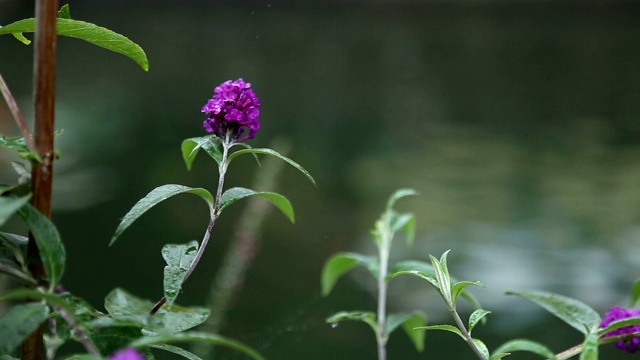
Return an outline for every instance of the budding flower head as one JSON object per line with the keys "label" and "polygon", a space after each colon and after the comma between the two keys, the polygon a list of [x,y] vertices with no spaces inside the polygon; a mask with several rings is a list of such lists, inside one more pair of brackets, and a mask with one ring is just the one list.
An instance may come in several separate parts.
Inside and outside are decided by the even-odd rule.
{"label": "budding flower head", "polygon": [[229,80],[216,87],[214,96],[206,103],[202,110],[208,117],[203,124],[207,132],[212,133],[223,139],[228,135],[232,140],[239,141],[243,141],[253,138],[260,128],[259,115],[259,111],[260,101],[252,89],[250,84],[240,78],[234,81]]}
{"label": "budding flower head", "polygon": [[[640,316],[640,310],[636,309],[630,309],[618,307],[613,307],[607,314],[605,318],[601,323],[600,328],[606,328],[612,322],[625,319],[632,317],[636,317]],[[624,340],[616,341],[616,346],[617,348],[634,354],[640,350],[640,338],[634,337]],[[629,334],[640,331],[640,325],[635,325],[614,330],[605,334],[603,337],[609,337]]]}
{"label": "budding flower head", "polygon": [[121,350],[120,350],[115,353],[110,357],[109,356],[109,360],[145,360],[144,356],[134,348],[125,348]]}

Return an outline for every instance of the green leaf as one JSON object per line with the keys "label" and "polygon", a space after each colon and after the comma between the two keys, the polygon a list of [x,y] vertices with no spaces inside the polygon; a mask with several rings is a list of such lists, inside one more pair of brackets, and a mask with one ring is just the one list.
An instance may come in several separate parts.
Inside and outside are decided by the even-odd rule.
{"label": "green leaf", "polygon": [[514,339],[503,344],[493,351],[494,355],[490,359],[499,359],[494,356],[506,353],[511,353],[515,351],[526,351],[534,353],[551,360],[556,360],[556,355],[547,347],[537,342],[523,339]]}
{"label": "green leaf", "polygon": [[418,195],[418,193],[416,190],[409,188],[400,188],[393,193],[388,200],[386,207],[387,211],[391,210],[395,204],[398,200],[404,197]]}
{"label": "green leaf", "polygon": [[458,335],[459,336],[464,340],[466,341],[464,336],[460,330],[456,327],[451,325],[445,325],[447,324],[443,325],[435,325],[418,327],[414,328],[414,330],[418,330],[422,329],[427,330],[441,330],[451,332]]}
{"label": "green leaf", "polygon": [[484,320],[486,315],[490,314],[492,312],[485,310],[481,309],[477,309],[471,314],[469,319],[468,330],[470,334],[479,321]]}
{"label": "green leaf", "polygon": [[591,329],[588,335],[586,336],[580,356],[580,360],[598,360],[598,330],[599,324],[595,324]]}
{"label": "green leaf", "polygon": [[214,345],[225,346],[241,352],[256,360],[264,360],[264,358],[257,352],[251,348],[239,342],[214,334],[198,332],[181,332],[183,333],[167,334],[156,336],[146,336],[132,342],[130,346],[139,348],[149,346],[161,344],[172,343],[192,342],[207,343]]}
{"label": "green leaf", "polygon": [[164,305],[154,316],[148,316],[149,311],[153,308],[154,303],[136,297],[121,289],[115,288],[105,299],[105,307],[109,313],[115,318],[148,317],[149,324],[144,329],[157,333],[174,333],[187,330],[203,323],[208,317],[210,312],[208,309],[197,307],[191,307],[187,308],[176,305],[169,307]]}
{"label": "green leaf", "polygon": [[390,272],[389,277],[394,278],[403,275],[411,275],[416,276],[425,280],[431,284],[439,293],[440,291],[440,286],[436,277],[436,272],[433,266],[424,262],[411,260],[409,261],[403,261],[398,263],[394,265]]}
{"label": "green leaf", "polygon": [[32,303],[22,304],[14,306],[0,317],[0,353],[9,353],[19,346],[31,333],[37,329],[40,324],[46,320],[49,314],[49,307],[44,303],[41,302],[37,303]]}
{"label": "green leaf", "polygon": [[257,192],[248,188],[235,187],[224,192],[221,198],[221,203],[219,213],[228,206],[241,199],[250,196],[260,196],[272,202],[276,207],[280,209],[285,216],[293,223],[295,222],[295,218],[293,208],[288,199],[279,194],[271,192]]}
{"label": "green leaf", "polygon": [[611,322],[606,328],[599,329],[599,333],[598,331],[599,336],[601,336],[607,333],[615,330],[620,328],[638,325],[640,325],[640,316],[635,316],[637,317],[631,317]]}
{"label": "green leaf", "polygon": [[235,158],[240,155],[245,154],[261,154],[273,156],[278,158],[286,162],[298,170],[305,175],[314,186],[317,186],[315,181],[313,177],[309,174],[310,173],[297,163],[290,159],[271,149],[265,148],[251,148],[249,149],[244,149],[236,151],[229,155],[228,160],[229,163]]}
{"label": "green leaf", "polygon": [[389,276],[393,276],[394,273],[401,272],[420,272],[425,273],[431,275],[435,280],[435,271],[434,267],[430,264],[422,261],[410,260],[402,261],[395,264],[392,268]]}
{"label": "green leaf", "polygon": [[391,273],[391,278],[394,278],[403,275],[411,275],[416,276],[428,282],[440,293],[442,293],[440,289],[440,286],[436,277],[432,274],[419,271],[396,271]]}
{"label": "green leaf", "polygon": [[113,327],[125,327],[132,328],[141,329],[148,325],[151,318],[145,315],[123,316],[120,315],[116,318],[105,316],[94,319],[90,321],[85,321],[83,325],[90,329],[97,329]]}
{"label": "green leaf", "polygon": [[638,279],[637,279],[633,286],[632,291],[630,305],[630,307],[634,308],[640,299],[640,278]]}
{"label": "green leaf", "polygon": [[363,311],[343,311],[334,314],[326,319],[326,323],[335,324],[342,321],[361,321],[367,323],[377,335],[378,331],[378,325],[376,321],[376,316],[373,312]]}
{"label": "green leaf", "polygon": [[198,244],[195,240],[185,244],[168,244],[163,247],[162,251],[162,255],[168,265],[164,269],[164,293],[167,306],[172,306],[180,291],[186,275],[190,266],[195,258],[198,248]]}
{"label": "green leaf", "polygon": [[468,286],[473,285],[481,287],[485,287],[483,283],[478,281],[462,281],[454,284],[452,288],[452,292],[453,302],[455,305],[457,302],[458,297],[463,293]]}
{"label": "green leaf", "polygon": [[0,249],[5,248],[9,250],[15,259],[22,268],[25,269],[27,268],[25,257],[27,245],[30,239],[25,236],[2,232],[0,232]]}
{"label": "green leaf", "polygon": [[[433,265],[420,261],[408,260],[410,261],[403,261],[399,262],[393,266],[388,277],[393,278],[403,275],[411,275],[419,277],[427,281],[440,293],[439,285]],[[479,309],[481,307],[478,301],[470,292],[465,289],[462,289],[460,295],[466,299],[474,308]],[[449,276],[452,282],[458,282],[454,276]],[[482,283],[476,282],[470,282],[474,285],[479,285]]]}
{"label": "green leaf", "polygon": [[393,233],[404,229],[405,237],[407,243],[410,247],[412,245],[415,238],[415,234],[416,220],[414,214],[408,213],[400,214],[392,210],[391,215],[391,229]]}
{"label": "green leaf", "polygon": [[426,325],[426,315],[419,311],[409,314],[390,314],[387,318],[386,326],[387,330],[387,334],[391,334],[398,326],[402,325],[406,333],[416,348],[417,352],[422,352],[424,349],[425,330],[413,330],[418,327],[422,327]]}
{"label": "green leaf", "polygon": [[124,217],[118,226],[111,240],[109,245],[112,245],[121,234],[136,220],[147,211],[159,203],[173,196],[185,193],[189,193],[197,195],[205,201],[209,207],[210,215],[214,216],[214,199],[210,192],[202,188],[193,188],[181,185],[172,184],[168,184],[156,188],[135,204]]}
{"label": "green leaf", "polygon": [[[75,319],[79,322],[85,322],[89,321],[94,318],[106,316],[103,313],[95,309],[93,306],[83,299],[75,296],[69,293],[63,293],[56,296],[66,303],[71,310],[72,308]],[[110,319],[109,317],[104,319]]]}
{"label": "green leaf", "polygon": [[590,329],[600,323],[600,317],[597,312],[587,305],[575,299],[553,293],[540,291],[525,291],[523,292],[507,292],[507,294],[516,295],[529,300],[539,305],[577,330],[587,335]]}
{"label": "green leaf", "polygon": [[512,354],[508,353],[497,353],[493,355],[492,355],[489,360],[498,360],[503,359],[503,358],[508,356]]}
{"label": "green leaf", "polygon": [[21,360],[16,358],[15,358],[11,356],[4,354],[2,355],[0,355],[0,360]]}
{"label": "green leaf", "polygon": [[195,159],[200,149],[204,150],[215,160],[217,164],[221,163],[223,154],[220,148],[220,141],[216,135],[209,135],[207,136],[190,138],[183,141],[181,147],[183,159],[188,170],[190,170]]}
{"label": "green leaf", "polygon": [[104,358],[100,356],[89,354],[73,354],[63,359],[66,360],[104,360]]}
{"label": "green leaf", "polygon": [[54,224],[46,217],[29,204],[25,204],[18,212],[28,227],[34,238],[40,254],[40,257],[48,277],[50,289],[54,289],[59,282],[63,274],[66,261],[66,252],[60,236]]}
{"label": "green leaf", "polygon": [[182,348],[173,345],[163,344],[156,344],[158,345],[153,345],[150,347],[173,353],[175,354],[183,357],[190,360],[202,360],[201,358],[194,354]]}
{"label": "green leaf", "polygon": [[141,338],[143,334],[139,326],[118,326],[114,327],[100,327],[88,330],[88,336],[100,351],[102,354],[110,354],[120,349],[127,347],[129,343],[137,339]]}
{"label": "green leaf", "polygon": [[0,301],[3,301],[19,299],[36,299],[45,300],[49,303],[56,306],[64,309],[69,312],[73,313],[73,309],[61,296],[52,294],[47,292],[43,292],[31,289],[26,289],[18,289],[0,294]]}
{"label": "green leaf", "polygon": [[28,239],[27,237],[15,234],[3,232],[0,232],[0,240],[1,242],[9,247],[17,247],[15,248],[26,247],[28,244]]}
{"label": "green leaf", "polygon": [[[42,162],[37,152],[30,150],[26,143],[25,139],[22,137],[8,137],[4,135],[0,134],[0,146],[9,150],[17,152],[22,158],[28,159],[32,159],[38,162]],[[23,37],[21,38],[28,42],[30,41]],[[0,28],[0,34],[3,29],[5,28]]]}
{"label": "green leaf", "polygon": [[341,277],[357,265],[362,265],[368,268],[376,280],[379,273],[378,263],[376,258],[362,255],[357,253],[343,252],[334,255],[327,260],[322,270],[321,281],[322,295],[326,296],[331,292],[337,281]]}
{"label": "green leaf", "polygon": [[472,340],[476,347],[483,355],[485,359],[488,359],[490,354],[489,353],[488,349],[484,343],[481,340],[474,338]]}
{"label": "green leaf", "polygon": [[18,183],[19,185],[23,185],[25,186],[30,185],[31,181],[31,172],[29,168],[28,170],[26,166],[24,163],[16,161],[12,161],[11,164],[13,168],[16,172],[18,175]]}
{"label": "green leaf", "polygon": [[12,197],[4,196],[0,197],[0,226],[4,225],[20,208],[29,202],[31,196],[30,194],[25,196],[19,197]]}
{"label": "green leaf", "polygon": [[[146,71],[149,69],[149,62],[143,49],[137,44],[133,42],[126,37],[110,30],[87,22],[64,18],[57,18],[57,31],[58,35],[81,39],[93,44],[111,51],[119,53],[128,57],[134,61]],[[35,19],[31,18],[20,20],[0,28],[0,35],[5,34],[20,34],[26,32],[34,32],[35,26]]]}
{"label": "green leaf", "polygon": [[430,258],[436,274],[436,278],[439,285],[439,291],[445,301],[450,308],[454,307],[451,285],[451,281],[448,270],[447,265],[446,259],[448,254],[450,250],[448,250],[442,255],[440,260],[430,255]]}
{"label": "green leaf", "polygon": [[68,4],[64,4],[58,12],[58,18],[71,19],[70,9]]}

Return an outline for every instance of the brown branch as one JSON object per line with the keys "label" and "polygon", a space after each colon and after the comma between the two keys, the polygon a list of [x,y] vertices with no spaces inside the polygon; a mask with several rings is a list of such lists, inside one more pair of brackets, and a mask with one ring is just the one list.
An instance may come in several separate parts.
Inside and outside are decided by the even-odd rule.
{"label": "brown branch", "polygon": [[[32,170],[32,189],[33,195],[32,202],[35,208],[49,218],[51,215],[51,199],[52,189],[54,149],[53,144],[54,132],[55,98],[57,28],[57,20],[58,0],[36,0],[36,22],[34,60],[34,91],[35,107],[34,138],[36,149],[43,163],[33,163]],[[43,356],[43,340],[44,326],[42,325],[22,343],[22,360],[41,360]],[[32,234],[29,235],[28,252],[29,269],[36,280],[46,279],[46,273]]]}

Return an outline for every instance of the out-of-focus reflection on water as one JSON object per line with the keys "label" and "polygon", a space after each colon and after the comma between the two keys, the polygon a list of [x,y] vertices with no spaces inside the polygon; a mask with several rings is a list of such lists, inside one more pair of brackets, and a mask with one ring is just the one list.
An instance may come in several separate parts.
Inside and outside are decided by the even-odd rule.
{"label": "out-of-focus reflection on water", "polygon": [[[171,182],[213,188],[217,174],[208,162],[199,158],[190,174],[184,170],[179,149],[181,139],[202,135],[200,109],[217,83],[240,76],[251,82],[262,101],[262,130],[251,145],[266,146],[274,136],[287,136],[294,147],[290,156],[308,168],[318,181],[317,191],[292,169],[282,177],[279,191],[293,200],[298,221],[294,226],[275,214],[264,228],[262,248],[223,334],[248,342],[273,359],[357,359],[374,357],[373,338],[361,324],[344,324],[332,330],[323,319],[336,310],[373,309],[369,277],[359,272],[341,281],[329,298],[319,298],[319,271],[327,257],[340,250],[372,251],[368,234],[388,195],[398,187],[415,187],[422,195],[402,201],[398,207],[417,214],[418,238],[410,250],[398,238],[394,258],[425,259],[451,248],[450,269],[460,278],[483,281],[488,287],[475,292],[492,314],[486,332],[491,349],[512,335],[533,337],[561,351],[570,332],[519,298],[505,296],[503,291],[537,288],[577,297],[604,313],[612,305],[626,305],[629,288],[639,273],[637,243],[640,238],[640,86],[639,6],[631,3],[558,4],[554,3],[435,4],[370,2],[305,4],[294,2],[200,2],[185,6],[180,2],[113,2],[73,1],[72,16],[119,31],[143,45],[151,61],[150,73],[144,73],[127,59],[69,38],[59,40],[58,126],[66,130],[57,141],[63,155],[57,165],[55,216],[67,245],[70,259],[64,285],[97,305],[114,286],[122,286],[143,297],[156,298],[161,290],[161,245],[199,238],[206,223],[206,207],[193,199],[174,199],[145,215],[112,249],[105,246],[120,217],[140,198],[156,186]],[[0,69],[24,108],[30,107],[31,49],[7,36],[0,38]],[[188,304],[202,304],[208,283],[233,232],[233,221],[241,206],[226,211],[203,267],[195,272],[180,300]],[[433,323],[446,321],[444,308],[426,285],[412,278],[392,282],[390,307],[395,310],[425,309]],[[470,352],[452,338],[436,333],[428,336],[427,347],[443,354],[440,358],[469,358]],[[235,162],[229,176],[229,186],[247,186],[259,171],[248,158]],[[389,350],[394,358],[420,359],[402,335],[393,335]],[[16,1],[0,2],[2,24],[31,14]],[[7,112],[0,106],[1,129],[12,129]]]}

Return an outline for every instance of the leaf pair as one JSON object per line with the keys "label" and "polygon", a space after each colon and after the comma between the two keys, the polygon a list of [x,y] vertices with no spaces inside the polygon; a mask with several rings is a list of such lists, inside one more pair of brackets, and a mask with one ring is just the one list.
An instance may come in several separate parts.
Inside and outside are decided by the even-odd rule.
{"label": "leaf pair", "polygon": [[250,196],[258,196],[263,197],[269,200],[273,203],[293,222],[295,220],[293,209],[290,203],[285,197],[275,193],[267,192],[257,192],[249,189],[241,188],[232,188],[223,193],[220,208],[218,214],[214,214],[215,209],[214,198],[212,194],[207,190],[203,188],[193,188],[186,186],[174,184],[167,184],[156,188],[136,203],[128,213],[123,218],[115,231],[110,242],[111,246],[123,232],[136,220],[142,215],[159,203],[176,195],[188,193],[196,195],[206,202],[210,212],[210,217],[218,216],[221,211],[233,203],[243,198]]}
{"label": "leaf pair", "polygon": [[[416,348],[421,353],[424,349],[425,330],[418,330],[426,324],[426,315],[419,311],[408,314],[404,313],[391,314],[387,317],[385,333],[389,335],[395,330],[401,326]],[[343,311],[335,314],[326,319],[326,323],[335,324],[344,321],[362,321],[369,325],[375,333],[379,332],[376,316],[373,312],[351,311]]]}
{"label": "leaf pair", "polygon": [[[219,138],[214,135],[206,135],[208,136],[190,138],[183,141],[181,147],[183,159],[188,170],[190,170],[194,161],[198,154],[200,149],[204,150],[219,166],[223,158],[223,154],[220,148],[222,146]],[[287,157],[282,155],[274,150],[266,148],[252,148],[248,145],[243,143],[236,143],[235,145],[243,146],[246,148],[234,152],[229,155],[227,161],[229,163],[238,156],[245,154],[251,154],[255,156],[259,154],[272,156],[277,158],[286,162],[306,176],[311,183],[316,186],[315,180],[306,169],[294,161]]]}

